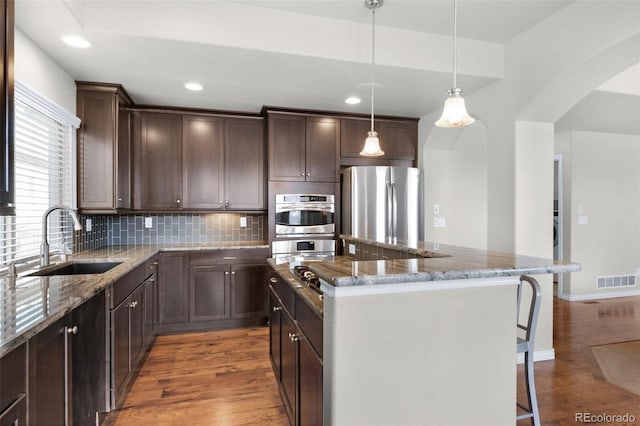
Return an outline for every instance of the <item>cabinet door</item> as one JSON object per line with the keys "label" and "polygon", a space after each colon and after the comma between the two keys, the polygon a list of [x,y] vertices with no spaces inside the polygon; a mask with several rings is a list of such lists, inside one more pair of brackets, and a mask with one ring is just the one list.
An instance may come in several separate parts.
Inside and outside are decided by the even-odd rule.
{"label": "cabinet door", "polygon": [[[297,403],[296,396],[297,360],[297,343],[289,337],[296,334],[296,327],[294,321],[287,312],[283,310],[281,317],[281,333],[282,337],[281,354],[281,381],[283,388],[283,400],[285,403],[285,408],[290,419],[294,419],[295,408]],[[293,425],[298,423],[292,420]]]}
{"label": "cabinet door", "polygon": [[269,354],[276,378],[280,382],[281,380],[281,346],[282,342],[281,329],[281,325],[282,307],[279,301],[272,291],[269,291],[269,298],[270,301],[269,306]]}
{"label": "cabinet door", "polygon": [[28,347],[29,356],[28,407],[29,424],[36,425],[63,425],[67,423],[67,407],[71,408],[70,382],[71,378],[71,358],[68,343],[69,335],[67,331],[71,323],[70,316],[65,316],[29,340]]}
{"label": "cabinet door", "polygon": [[241,264],[231,266],[231,318],[266,318],[267,300],[267,265],[263,264]]}
{"label": "cabinet door", "polygon": [[189,208],[217,209],[224,207],[224,178],[223,174],[224,166],[224,121],[220,118],[196,116],[185,116],[183,120],[183,175],[184,207]]}
{"label": "cabinet door", "polygon": [[385,157],[391,159],[416,161],[417,139],[417,122],[407,121],[380,120],[379,124],[380,126],[379,137],[382,150],[385,151]]}
{"label": "cabinet door", "polygon": [[123,109],[119,109],[116,125],[118,133],[116,148],[117,151],[116,158],[115,206],[120,209],[131,209],[132,167],[132,152],[131,148],[132,120],[132,113]]}
{"label": "cabinet door", "polygon": [[141,208],[146,209],[181,209],[182,196],[182,119],[180,115],[161,113],[142,113],[141,153],[142,193]]}
{"label": "cabinet door", "polygon": [[114,386],[114,390],[116,394],[116,402],[121,394],[123,385],[130,369],[130,345],[129,341],[130,313],[130,298],[127,298],[111,312],[112,356],[112,362]]}
{"label": "cabinet door", "polygon": [[270,180],[290,181],[305,181],[306,172],[305,163],[305,125],[306,121],[304,116],[281,114],[270,114],[268,120],[269,166],[269,176]]}
{"label": "cabinet door", "polygon": [[163,253],[160,257],[160,264],[158,304],[159,324],[187,322],[189,318],[188,303],[188,278],[185,273],[188,269],[185,259],[185,255],[181,253]]}
{"label": "cabinet door", "polygon": [[340,119],[317,117],[306,117],[306,181],[335,182],[339,182],[340,123]]}
{"label": "cabinet door", "polygon": [[[340,154],[341,157],[349,157],[360,158],[359,154],[362,150],[368,133],[371,129],[371,119],[347,118],[341,119]],[[375,129],[379,129],[379,122],[375,121]]]}
{"label": "cabinet door", "polygon": [[107,361],[107,332],[105,291],[103,291],[72,311],[72,324],[78,327],[77,332],[71,340],[72,354],[72,359],[76,361],[73,365],[72,377],[73,413],[73,425],[90,425],[95,424],[96,412],[104,412],[106,408],[109,384],[107,377],[108,371],[106,367]]}
{"label": "cabinet door", "polygon": [[254,209],[261,210],[265,209],[264,154],[263,127],[263,121],[256,119],[228,119],[225,123],[225,199],[226,209],[243,210]]}
{"label": "cabinet door", "polygon": [[114,159],[116,135],[116,94],[112,92],[78,90],[77,99],[77,113],[83,119],[77,136],[79,168],[78,174],[79,186],[79,207],[87,209],[115,209],[114,198],[114,184],[115,180],[114,171],[115,164]]}
{"label": "cabinet door", "polygon": [[308,341],[304,337],[300,337],[298,348],[299,358],[299,368],[298,417],[300,425],[319,426],[323,425],[323,367],[322,362],[318,357]]}
{"label": "cabinet door", "polygon": [[130,325],[130,357],[131,361],[130,370],[134,370],[142,354],[143,344],[143,315],[144,309],[143,298],[144,286],[139,286],[131,295],[129,299]]}
{"label": "cabinet door", "polygon": [[213,266],[192,266],[190,269],[189,286],[190,298],[190,308],[189,317],[190,321],[202,321],[226,319],[230,318],[229,308],[230,292],[230,273],[228,265],[215,265]]}

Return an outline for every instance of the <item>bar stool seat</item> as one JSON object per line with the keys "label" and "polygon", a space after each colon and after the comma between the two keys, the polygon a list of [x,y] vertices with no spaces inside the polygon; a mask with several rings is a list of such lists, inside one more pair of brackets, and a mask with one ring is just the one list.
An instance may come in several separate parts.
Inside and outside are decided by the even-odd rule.
{"label": "bar stool seat", "polygon": [[[525,414],[517,415],[516,420],[530,418],[533,425],[540,426],[540,420],[534,380],[533,361],[535,334],[541,298],[541,289],[539,284],[536,279],[528,276],[521,276],[517,292],[517,314],[518,318],[517,325],[519,329],[524,330],[524,338],[517,337],[517,353],[524,353],[524,374],[528,405],[517,402],[517,406],[526,412]],[[526,323],[521,324],[520,319],[520,309],[524,283],[528,283],[531,288],[531,296]]]}

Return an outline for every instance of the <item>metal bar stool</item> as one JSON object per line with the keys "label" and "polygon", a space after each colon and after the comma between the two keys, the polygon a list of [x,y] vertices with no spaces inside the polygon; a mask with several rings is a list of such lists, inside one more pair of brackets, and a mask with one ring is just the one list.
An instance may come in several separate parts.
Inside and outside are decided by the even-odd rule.
{"label": "metal bar stool", "polygon": [[[524,410],[526,414],[517,415],[516,420],[530,418],[533,425],[540,426],[540,421],[535,386],[533,366],[533,360],[535,333],[541,298],[541,289],[539,284],[536,279],[528,276],[521,276],[517,292],[517,327],[525,332],[525,338],[517,337],[517,353],[523,353],[525,370],[524,374],[528,403],[528,407],[518,402],[517,406]],[[522,287],[525,282],[529,284],[532,290],[529,311],[527,320],[525,325],[520,323],[520,305],[522,294]]]}

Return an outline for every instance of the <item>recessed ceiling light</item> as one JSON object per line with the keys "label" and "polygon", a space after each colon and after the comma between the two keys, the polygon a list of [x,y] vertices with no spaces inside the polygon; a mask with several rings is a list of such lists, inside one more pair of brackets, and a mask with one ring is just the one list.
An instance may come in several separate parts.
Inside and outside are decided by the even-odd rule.
{"label": "recessed ceiling light", "polygon": [[361,102],[361,98],[356,96],[351,96],[345,99],[345,103],[352,105],[358,104]]}
{"label": "recessed ceiling light", "polygon": [[62,41],[68,45],[78,48],[87,48],[91,47],[91,43],[79,36],[71,35],[67,35],[69,36],[64,36],[62,37]]}
{"label": "recessed ceiling light", "polygon": [[184,85],[186,89],[193,91],[199,91],[203,90],[203,86],[200,84],[196,82],[189,82]]}

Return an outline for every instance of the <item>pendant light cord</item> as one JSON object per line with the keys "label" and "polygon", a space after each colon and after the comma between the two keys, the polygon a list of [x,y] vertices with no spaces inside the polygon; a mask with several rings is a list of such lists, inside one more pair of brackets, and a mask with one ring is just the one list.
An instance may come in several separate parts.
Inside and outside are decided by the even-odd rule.
{"label": "pendant light cord", "polygon": [[457,0],[454,0],[454,27],[453,48],[454,46],[453,53],[453,87],[454,89],[458,87],[457,84]]}
{"label": "pendant light cord", "polygon": [[375,74],[375,7],[372,10],[372,56],[371,54],[372,59],[371,80],[371,131],[374,132],[374,96]]}

